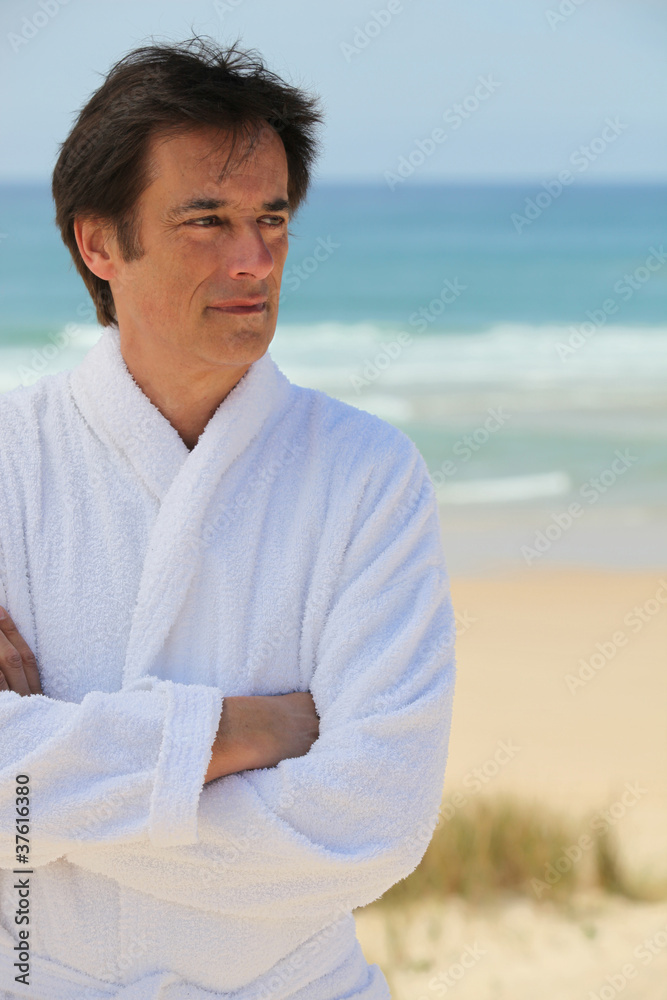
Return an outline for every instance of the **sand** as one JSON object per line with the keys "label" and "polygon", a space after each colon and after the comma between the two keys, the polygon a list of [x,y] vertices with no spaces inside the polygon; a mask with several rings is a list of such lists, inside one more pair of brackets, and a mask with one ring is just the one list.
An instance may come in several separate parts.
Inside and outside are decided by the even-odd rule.
{"label": "sand", "polygon": [[[667,874],[667,572],[612,572],[534,568],[476,578],[452,578],[452,595],[458,622],[457,683],[444,799],[462,809],[476,796],[509,793],[590,822],[603,812],[618,841],[625,866],[639,874]],[[420,905],[390,918],[373,906],[357,913],[360,940],[369,961],[377,961],[390,978],[395,1000],[454,995],[460,1000],[585,998],[663,1000],[667,997],[667,903],[637,903],[588,893],[573,900],[570,913],[532,900],[500,900],[493,906],[474,906],[457,899]],[[439,979],[475,940],[486,954],[473,962],[460,981]],[[652,942],[649,961],[643,941]]]}
{"label": "sand", "polygon": [[[452,580],[453,602],[460,626],[457,642],[458,670],[450,748],[444,794],[447,800],[457,791],[466,795],[512,792],[582,816],[603,808],[623,847],[629,863],[640,866],[650,865],[667,872],[667,573],[623,573],[533,569],[507,576]],[[497,753],[503,741],[509,750]]]}
{"label": "sand", "polygon": [[442,996],[465,1000],[615,1000],[664,1000],[667,996],[667,903],[633,904],[613,898],[589,895],[575,900],[567,913],[547,903],[540,907],[523,898],[488,906],[472,906],[456,898],[440,903],[421,904],[389,916],[373,906],[356,913],[357,933],[367,961],[380,965],[389,983],[393,1000],[434,1000]]}

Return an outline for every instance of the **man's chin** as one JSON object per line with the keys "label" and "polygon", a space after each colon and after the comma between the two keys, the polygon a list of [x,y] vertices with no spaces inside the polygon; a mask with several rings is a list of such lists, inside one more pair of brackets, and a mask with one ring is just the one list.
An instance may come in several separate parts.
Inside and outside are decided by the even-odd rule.
{"label": "man's chin", "polygon": [[240,324],[238,329],[216,334],[209,331],[204,340],[207,355],[213,360],[223,364],[250,364],[262,357],[269,347],[276,329],[259,328],[249,324]]}

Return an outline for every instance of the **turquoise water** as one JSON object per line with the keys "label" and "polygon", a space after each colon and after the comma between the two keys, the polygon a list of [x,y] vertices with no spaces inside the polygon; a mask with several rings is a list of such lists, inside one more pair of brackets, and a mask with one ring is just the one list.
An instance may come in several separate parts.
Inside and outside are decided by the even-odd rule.
{"label": "turquoise water", "polygon": [[[486,331],[499,323],[539,325],[578,323],[613,292],[614,283],[643,263],[651,248],[667,241],[667,187],[582,186],[569,188],[518,234],[511,215],[523,213],[527,197],[533,201],[540,187],[408,186],[391,191],[385,186],[329,186],[316,186],[295,222],[287,273],[311,256],[319,238],[338,244],[305,280],[286,282],[281,320],[286,324],[382,322],[394,325],[407,324],[412,313],[437,295],[445,278],[458,278],[467,290],[427,327],[430,332]],[[76,319],[76,307],[87,292],[73,269],[52,220],[53,208],[47,186],[0,187],[0,216],[2,279],[0,294],[0,343],[8,343],[19,333],[40,333]],[[665,326],[667,322],[667,266],[634,295],[621,301],[615,324]]]}
{"label": "turquoise water", "polygon": [[[661,548],[667,489],[667,186],[571,186],[552,199],[541,186],[424,186],[406,184],[392,191],[386,186],[316,186],[295,222],[284,276],[279,325],[270,352],[293,382],[315,386],[399,425],[416,441],[430,466],[449,525],[497,523],[510,557],[540,524],[582,497],[591,479],[609,471],[617,449],[630,449],[632,463],[586,509],[586,532],[578,525],[555,545],[547,558],[583,559],[583,536],[601,538],[590,559],[603,562],[613,534],[617,562],[664,566],[667,543]],[[0,392],[77,362],[100,334],[91,317],[88,294],[58,238],[48,186],[0,187]]]}

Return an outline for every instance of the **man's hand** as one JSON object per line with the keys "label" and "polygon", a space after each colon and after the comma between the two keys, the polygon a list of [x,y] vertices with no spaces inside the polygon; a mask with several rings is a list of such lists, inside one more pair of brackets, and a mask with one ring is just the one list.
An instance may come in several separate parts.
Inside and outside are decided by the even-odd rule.
{"label": "man's hand", "polygon": [[266,696],[232,696],[224,698],[219,727],[213,746],[213,753],[204,782],[239,771],[276,766],[282,759],[304,756],[319,736],[319,721],[312,696],[308,691],[282,695]]}
{"label": "man's hand", "polygon": [[35,657],[4,608],[0,607],[0,691],[11,690],[23,696],[43,693]]}

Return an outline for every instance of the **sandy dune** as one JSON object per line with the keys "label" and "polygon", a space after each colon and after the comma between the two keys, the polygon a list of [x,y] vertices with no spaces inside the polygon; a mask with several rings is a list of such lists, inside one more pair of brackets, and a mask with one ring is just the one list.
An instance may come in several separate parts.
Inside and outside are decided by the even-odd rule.
{"label": "sandy dune", "polygon": [[379,964],[388,980],[394,1000],[431,1000],[450,996],[460,1000],[610,1000],[664,1000],[667,996],[667,904],[632,904],[609,897],[585,896],[574,901],[568,914],[554,908],[550,903],[540,906],[525,899],[485,907],[469,905],[457,899],[420,905],[390,916],[373,906],[357,914],[358,935],[367,960]]}
{"label": "sandy dune", "polygon": [[[536,568],[509,576],[451,580],[453,599],[459,622],[458,671],[445,800],[458,791],[468,797],[507,791],[582,815],[602,808],[618,836],[629,864],[667,871],[667,573],[617,573],[582,571],[542,571]],[[497,752],[503,740],[512,752]]]}
{"label": "sandy dune", "polygon": [[[637,873],[667,873],[667,574],[533,569],[513,574],[451,580],[459,630],[457,687],[444,799],[462,809],[476,796],[508,792],[591,822],[602,815],[617,836],[623,862]],[[472,905],[456,898],[420,904],[391,915],[373,906],[357,914],[359,936],[368,959],[379,964],[389,979],[394,1000],[416,1000],[453,995],[459,1000],[574,1000],[614,1000],[667,1000],[667,902],[647,904],[591,893],[575,897],[567,911],[530,899],[499,900],[492,905]]]}

